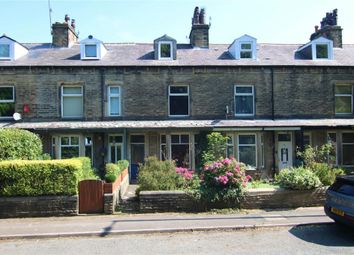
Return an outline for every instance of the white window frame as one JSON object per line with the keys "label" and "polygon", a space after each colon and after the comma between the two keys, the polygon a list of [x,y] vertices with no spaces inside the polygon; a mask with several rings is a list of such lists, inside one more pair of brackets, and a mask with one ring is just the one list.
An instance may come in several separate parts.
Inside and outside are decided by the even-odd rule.
{"label": "white window frame", "polygon": [[[78,147],[79,149],[79,153],[78,157],[82,156],[81,155],[81,148],[80,144],[81,140],[79,135],[73,135],[67,134],[69,135],[65,135],[59,136],[59,153],[58,158],[61,159],[62,157],[62,148],[65,147]],[[69,139],[69,145],[62,145],[62,138],[65,138],[63,137],[68,137]],[[78,138],[78,145],[72,145],[71,143],[72,137]]]}
{"label": "white window frame", "polygon": [[309,138],[309,146],[312,146],[312,133],[310,132],[304,132],[303,136],[308,136]]}
{"label": "white window frame", "polygon": [[[83,58],[86,59],[97,59],[99,58],[98,53],[98,49],[99,45],[95,43],[88,43],[84,44]],[[86,46],[95,46],[96,50],[96,56],[86,56]]]}
{"label": "white window frame", "polygon": [[[8,100],[0,100],[0,104],[3,103],[14,103],[15,105],[15,87],[13,86],[0,86],[0,88],[12,88],[12,94],[13,98]],[[12,116],[0,116],[0,119],[5,119],[12,118]]]}
{"label": "white window frame", "polygon": [[[113,86],[108,86],[107,90],[108,100],[108,116],[113,117],[121,116],[121,87],[119,86],[115,86],[111,85]],[[112,114],[111,111],[111,98],[118,98],[119,102],[119,110],[118,114]],[[119,93],[117,94],[111,93],[111,88],[117,88],[119,89]]]}
{"label": "white window frame", "polygon": [[[191,149],[191,137],[192,135],[188,133],[172,133],[168,136],[170,136],[170,142],[168,150],[169,150],[169,154],[172,161],[172,145],[188,145],[188,167],[191,168],[192,166]],[[179,136],[179,142],[177,143],[172,142],[172,136]],[[184,136],[182,135],[187,135],[188,137],[188,143],[184,142],[182,142],[181,136]],[[166,143],[167,141],[167,135],[166,137]]]}
{"label": "white window frame", "polygon": [[[82,86],[64,85],[62,86],[61,87],[61,117],[64,118],[70,119],[77,118],[83,118],[84,116],[83,91],[83,86]],[[82,116],[64,116],[64,97],[77,97],[77,98],[81,97],[82,105]],[[78,88],[78,86],[81,90],[81,94],[64,94],[64,88],[68,88],[66,87],[74,87]]]}
{"label": "white window frame", "polygon": [[[313,41],[311,46],[312,48],[312,59],[315,60],[332,60],[333,58],[333,42],[329,40],[321,40],[321,38],[319,38],[320,40],[314,42]],[[317,45],[326,45],[328,50],[327,53],[327,58],[317,58]]]}
{"label": "white window frame", "polygon": [[[352,115],[353,113],[353,94],[354,86],[352,84],[348,83],[348,84],[344,86],[350,86],[352,90],[351,93],[352,94],[339,94],[335,93],[335,102],[333,103],[336,103],[336,97],[350,97],[351,99],[351,112],[345,113],[337,113],[336,110],[336,106],[334,106],[335,110],[335,115]],[[337,86],[342,86],[344,85],[335,84],[335,88]]]}
{"label": "white window frame", "polygon": [[0,43],[0,45],[7,45],[9,49],[9,55],[4,57],[5,56],[0,56],[0,60],[11,60],[12,58],[12,54],[13,56],[12,51],[12,45],[7,43]]}
{"label": "white window frame", "polygon": [[[227,139],[226,144],[226,151],[225,155],[230,158],[231,156],[234,157],[235,157],[235,152],[234,139],[234,135],[229,133],[227,133],[226,136]],[[231,148],[232,148],[233,153],[231,154],[233,155],[228,155],[228,149]]]}
{"label": "white window frame", "polygon": [[327,142],[331,142],[332,143],[331,139],[330,141],[330,136],[328,135],[333,134],[335,135],[336,142],[335,140],[335,166],[338,166],[338,140],[339,134],[338,136],[337,132],[333,131],[328,131],[327,134]]}
{"label": "white window frame", "polygon": [[[187,85],[170,85],[168,88],[168,116],[171,117],[188,117],[190,114],[190,101],[189,90],[189,86]],[[188,98],[188,114],[186,115],[171,115],[170,102],[170,97],[172,96],[187,96]],[[187,87],[187,93],[171,93],[171,87]]]}
{"label": "white window frame", "polygon": [[[94,159],[93,144],[93,136],[91,135],[85,135],[84,137],[84,141],[85,157],[86,155],[86,151],[87,147],[91,147],[91,155],[90,157],[91,161],[91,165],[95,164],[94,163]],[[90,138],[91,139],[91,143],[87,143],[87,138]]]}
{"label": "white window frame", "polygon": [[[116,145],[121,146],[121,159],[124,159],[124,138],[122,134],[110,134],[108,137],[108,162],[115,163],[112,161],[111,154],[111,147],[114,146],[115,148],[115,156],[117,156],[117,154]],[[117,142],[111,143],[110,141],[110,137],[115,137],[118,136],[122,138],[122,142]]]}
{"label": "white window frame", "polygon": [[[169,41],[159,41],[158,44],[158,59],[161,60],[173,60],[173,42]],[[162,44],[166,44],[170,45],[170,57],[162,57],[161,54],[161,46]]]}
{"label": "white window frame", "polygon": [[[254,59],[254,53],[253,44],[255,44],[251,41],[240,41],[239,44],[240,46],[239,47],[240,53],[239,58],[242,59]],[[249,58],[243,58],[242,55],[243,52],[249,52],[251,53],[251,57]],[[252,47],[249,49],[242,49],[242,45],[244,44],[248,44]]]}
{"label": "white window frame", "polygon": [[349,142],[351,143],[346,142],[343,142],[343,134],[350,133],[354,133],[354,132],[342,132],[341,135],[341,160],[342,166],[349,167],[354,167],[354,165],[344,165],[343,154],[344,154],[343,151],[344,145],[354,145],[354,142]]}
{"label": "white window frame", "polygon": [[[257,134],[253,133],[240,133],[238,134],[237,135],[237,159],[240,163],[240,147],[255,147],[255,166],[249,166],[253,168],[247,168],[247,170],[256,170],[258,165],[258,158],[257,141]],[[255,140],[255,143],[253,144],[240,144],[240,136],[248,136],[247,135],[251,136],[250,135],[254,136]],[[244,163],[243,161],[242,163]]]}
{"label": "white window frame", "polygon": [[[255,116],[255,94],[254,85],[234,85],[234,98],[235,108],[234,106],[235,112],[235,116],[246,117]],[[247,113],[237,113],[237,109],[236,98],[238,96],[252,96],[253,109],[251,110],[253,111],[251,114]],[[237,93],[236,91],[238,87],[251,87],[252,89],[252,93]]]}

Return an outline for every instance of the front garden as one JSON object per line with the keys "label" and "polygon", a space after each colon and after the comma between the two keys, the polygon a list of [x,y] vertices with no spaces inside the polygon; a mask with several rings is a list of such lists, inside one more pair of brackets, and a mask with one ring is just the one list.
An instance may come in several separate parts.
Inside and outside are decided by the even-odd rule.
{"label": "front garden", "polygon": [[[279,197],[279,207],[286,206],[301,206],[301,200],[304,200],[304,206],[317,205],[323,201],[324,197],[325,187],[333,183],[337,175],[346,173],[342,169],[336,168],[329,163],[331,146],[326,144],[318,148],[313,148],[309,146],[302,152],[298,152],[298,156],[302,159],[302,164],[297,167],[282,170],[276,175],[274,180],[252,179],[250,175],[246,175],[246,166],[232,158],[225,158],[226,144],[226,138],[218,133],[211,133],[208,137],[208,143],[207,150],[203,152],[203,166],[201,169],[191,170],[184,168],[176,167],[173,161],[160,161],[155,157],[146,158],[145,164],[141,166],[138,181],[139,185],[138,194],[143,194],[145,200],[150,198],[155,194],[161,202],[162,201],[161,194],[174,194],[166,192],[154,193],[145,191],[168,191],[178,190],[182,191],[197,202],[203,203],[205,208],[219,207],[220,205],[224,207],[241,207],[243,202],[248,207],[253,207],[246,200],[253,196],[259,196],[260,192],[269,199],[270,191],[275,199],[275,194]],[[302,196],[298,203],[287,203],[284,199],[292,200],[297,194]],[[289,198],[282,198],[279,192],[284,192],[290,196]],[[306,197],[311,200],[308,194],[312,194],[313,202],[306,203]],[[269,203],[270,208],[275,204]],[[183,195],[178,198],[184,200]],[[262,207],[267,207],[263,202]],[[258,197],[261,201],[264,198]]]}

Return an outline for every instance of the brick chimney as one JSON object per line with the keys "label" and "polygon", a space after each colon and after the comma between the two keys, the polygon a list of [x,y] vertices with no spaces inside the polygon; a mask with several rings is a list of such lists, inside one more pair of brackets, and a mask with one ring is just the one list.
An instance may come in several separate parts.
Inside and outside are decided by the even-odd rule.
{"label": "brick chimney", "polygon": [[340,48],[342,48],[342,31],[343,29],[339,26],[337,24],[337,9],[335,9],[331,12],[327,12],[325,17],[322,19],[320,29],[318,29],[318,26],[315,26],[315,31],[316,32],[311,35],[310,40],[312,40],[322,36],[333,41],[333,47]]}
{"label": "brick chimney", "polygon": [[189,36],[190,40],[190,44],[194,47],[204,48],[208,48],[209,46],[209,29],[210,25],[209,24],[205,24],[205,11],[203,7],[199,12],[199,7],[195,7],[194,14],[192,20],[192,28]]}
{"label": "brick chimney", "polygon": [[52,42],[53,46],[58,47],[71,47],[72,45],[78,41],[78,35],[75,31],[75,20],[73,20],[72,24],[69,23],[70,19],[68,15],[65,15],[65,20],[63,23],[57,22],[52,25]]}

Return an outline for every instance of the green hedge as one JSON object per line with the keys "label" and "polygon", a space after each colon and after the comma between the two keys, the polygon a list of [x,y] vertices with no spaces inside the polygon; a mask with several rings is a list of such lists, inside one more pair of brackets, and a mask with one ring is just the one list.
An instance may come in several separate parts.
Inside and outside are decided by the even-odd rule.
{"label": "green hedge", "polygon": [[10,129],[0,129],[0,160],[28,159],[39,159],[42,155],[42,143],[39,137],[35,134],[25,130],[9,128]]}
{"label": "green hedge", "polygon": [[276,180],[280,186],[286,189],[301,190],[307,190],[316,188],[322,185],[319,179],[314,172],[313,173],[310,169],[303,167],[297,167],[299,168],[285,169],[281,170],[279,174],[277,175],[276,176]]}
{"label": "green hedge", "polygon": [[0,162],[0,196],[30,196],[53,195],[73,195],[78,193],[78,182],[86,177],[83,168],[83,159],[66,159],[64,160],[20,160],[4,161]]}
{"label": "green hedge", "polygon": [[119,160],[116,164],[114,163],[107,163],[105,166],[105,174],[104,178],[106,182],[111,183],[115,182],[117,178],[118,175],[125,169],[129,167],[129,161],[125,160]]}

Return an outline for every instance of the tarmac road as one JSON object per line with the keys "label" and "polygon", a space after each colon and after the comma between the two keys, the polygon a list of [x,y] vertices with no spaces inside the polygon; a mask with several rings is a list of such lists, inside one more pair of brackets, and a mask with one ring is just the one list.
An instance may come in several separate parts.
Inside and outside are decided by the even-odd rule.
{"label": "tarmac road", "polygon": [[38,239],[0,240],[0,254],[5,255],[20,255],[24,254],[29,255],[33,254],[40,255],[50,255],[64,254],[68,255],[89,254],[147,254],[182,254],[253,254],[280,254],[285,255],[289,254],[293,255],[300,254],[318,254],[323,255],[332,254],[345,255],[354,254],[354,230],[352,230],[329,223],[330,224],[311,225],[296,227],[287,227],[223,231],[191,232],[142,234],[129,235],[121,235],[101,237],[79,237],[48,239]]}

